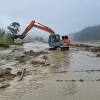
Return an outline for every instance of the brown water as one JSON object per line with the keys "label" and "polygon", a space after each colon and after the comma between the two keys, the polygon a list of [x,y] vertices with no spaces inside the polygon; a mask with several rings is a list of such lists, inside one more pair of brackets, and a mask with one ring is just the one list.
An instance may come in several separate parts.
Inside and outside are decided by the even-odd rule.
{"label": "brown water", "polygon": [[3,90],[0,90],[0,100],[100,100],[100,80],[99,82],[100,76],[100,58],[94,56],[96,55],[90,52],[80,50],[80,51],[77,50],[73,48],[71,50],[67,52],[63,52],[59,50],[53,51],[51,51],[49,55],[49,59],[52,64],[50,66],[41,68],[40,66],[39,71],[37,74],[32,73],[34,74],[32,75],[26,76],[23,81],[19,82],[16,79],[10,83],[13,84],[9,87]]}

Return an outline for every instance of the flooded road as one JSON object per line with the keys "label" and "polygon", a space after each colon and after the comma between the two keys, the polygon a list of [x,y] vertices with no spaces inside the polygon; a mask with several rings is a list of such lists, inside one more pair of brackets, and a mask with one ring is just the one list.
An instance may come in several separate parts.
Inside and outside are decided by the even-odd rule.
{"label": "flooded road", "polygon": [[[48,52],[50,53],[48,54],[47,54],[50,65],[46,66],[39,66],[37,72],[33,72],[33,74],[28,76],[24,77],[24,80],[19,82],[17,80],[19,79],[15,78],[13,81],[9,82],[11,83],[11,86],[3,90],[1,88],[0,93],[0,100],[99,100],[100,96],[100,58],[94,56],[96,55],[91,52],[80,50],[74,49],[76,48],[71,48],[70,51],[66,51],[66,52],[58,50]],[[31,67],[31,65],[26,65],[26,67]],[[37,69],[34,65],[32,68],[35,69],[33,68]]]}

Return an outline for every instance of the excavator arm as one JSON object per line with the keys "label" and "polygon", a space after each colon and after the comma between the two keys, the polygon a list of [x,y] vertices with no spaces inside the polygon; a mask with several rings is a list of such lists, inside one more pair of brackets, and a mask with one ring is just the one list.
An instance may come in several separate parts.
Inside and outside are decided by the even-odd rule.
{"label": "excavator arm", "polygon": [[23,38],[25,38],[26,34],[33,28],[35,21],[31,21],[31,23],[26,27],[24,31],[20,36]]}
{"label": "excavator arm", "polygon": [[29,31],[33,28],[41,29],[42,30],[46,32],[50,33],[48,41],[49,46],[53,48],[56,48],[61,46],[62,44],[61,40],[60,39],[60,35],[57,35],[52,29],[47,26],[43,25],[39,23],[34,22],[36,21],[31,21],[30,23],[25,29],[23,33],[19,35],[15,35],[13,36],[13,40],[19,38],[20,39],[24,39]]}
{"label": "excavator arm", "polygon": [[36,21],[31,21],[31,23],[27,26],[22,34],[17,37],[23,39],[24,39],[29,31],[33,28],[34,28],[34,27],[42,30],[46,32],[50,33],[50,35],[55,35],[55,33],[52,29],[47,26],[43,25],[39,23],[34,22]]}

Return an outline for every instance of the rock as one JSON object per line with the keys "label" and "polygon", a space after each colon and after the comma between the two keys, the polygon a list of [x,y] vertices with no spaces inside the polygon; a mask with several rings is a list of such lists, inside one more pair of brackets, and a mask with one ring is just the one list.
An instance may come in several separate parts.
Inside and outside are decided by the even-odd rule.
{"label": "rock", "polygon": [[15,59],[19,61],[19,63],[25,63],[26,61],[26,59],[24,55],[19,57],[18,57]]}
{"label": "rock", "polygon": [[45,64],[45,61],[37,61],[33,60],[32,62],[31,60],[31,64],[35,64],[33,65],[40,64]]}
{"label": "rock", "polygon": [[49,59],[48,58],[48,56],[44,55],[42,58],[45,60]]}
{"label": "rock", "polygon": [[96,53],[97,57],[100,57],[100,53]]}
{"label": "rock", "polygon": [[6,68],[5,71],[6,69],[6,74],[11,74],[11,70],[13,69],[9,68]]}
{"label": "rock", "polygon": [[17,73],[17,76],[19,76],[23,73],[22,72],[20,69]]}
{"label": "rock", "polygon": [[6,74],[11,74],[11,70],[13,70],[11,68],[1,69],[0,67],[0,76],[2,76]]}
{"label": "rock", "polygon": [[100,79],[98,79],[95,81],[100,81]]}
{"label": "rock", "polygon": [[36,56],[40,55],[39,52],[35,52],[31,50],[27,52],[23,52],[26,54],[32,56]]}
{"label": "rock", "polygon": [[0,76],[1,82],[3,78],[8,80],[12,80],[16,75],[11,73],[12,68],[11,70],[11,68],[8,68],[4,69],[0,69]]}
{"label": "rock", "polygon": [[49,54],[49,52],[44,51],[40,51],[40,54]]}
{"label": "rock", "polygon": [[8,83],[1,83],[0,86],[0,88],[6,88],[10,86],[10,84]]}
{"label": "rock", "polygon": [[44,65],[45,66],[49,66],[51,64],[46,62]]}
{"label": "rock", "polygon": [[6,80],[5,78],[0,78],[0,82],[2,82]]}
{"label": "rock", "polygon": [[89,49],[92,51],[90,52],[98,53],[96,52],[100,52],[100,47],[93,47]]}
{"label": "rock", "polygon": [[72,80],[70,81],[75,82],[77,80]]}
{"label": "rock", "polygon": [[78,80],[81,82],[84,82],[84,80],[82,79]]}
{"label": "rock", "polygon": [[26,54],[32,56],[38,56],[42,54],[48,54],[48,52],[42,51],[36,52],[31,50],[27,52],[23,52]]}
{"label": "rock", "polygon": [[31,64],[41,64],[41,62],[33,60],[32,62],[31,60]]}
{"label": "rock", "polygon": [[29,52],[30,55],[35,55],[37,53],[31,50]]}

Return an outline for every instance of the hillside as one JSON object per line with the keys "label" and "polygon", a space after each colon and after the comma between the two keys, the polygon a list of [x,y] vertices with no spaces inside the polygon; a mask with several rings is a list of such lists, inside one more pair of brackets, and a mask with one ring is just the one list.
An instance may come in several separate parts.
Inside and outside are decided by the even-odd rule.
{"label": "hillside", "polygon": [[100,40],[100,25],[96,25],[98,26],[88,27],[78,32],[74,33],[71,34],[71,36],[74,40],[81,41],[87,41],[96,40],[96,41]]}

